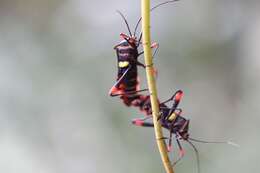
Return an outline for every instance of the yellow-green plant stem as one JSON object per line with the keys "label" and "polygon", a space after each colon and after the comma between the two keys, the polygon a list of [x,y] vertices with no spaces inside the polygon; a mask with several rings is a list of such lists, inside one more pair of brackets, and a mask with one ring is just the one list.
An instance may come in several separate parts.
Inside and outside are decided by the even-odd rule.
{"label": "yellow-green plant stem", "polygon": [[141,0],[142,22],[143,42],[144,55],[145,59],[146,71],[147,80],[149,91],[151,95],[150,100],[151,98],[151,104],[153,112],[153,120],[156,139],[159,150],[162,160],[165,169],[167,173],[174,173],[173,168],[169,159],[165,143],[163,139],[162,127],[161,126],[160,121],[156,121],[159,114],[159,110],[157,98],[157,93],[155,80],[153,72],[153,64],[151,48],[150,29],[150,0]]}

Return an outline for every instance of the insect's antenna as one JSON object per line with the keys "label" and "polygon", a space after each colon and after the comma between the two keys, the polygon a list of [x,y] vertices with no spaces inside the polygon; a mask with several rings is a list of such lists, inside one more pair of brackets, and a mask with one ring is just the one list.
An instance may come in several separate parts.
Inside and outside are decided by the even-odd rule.
{"label": "insect's antenna", "polygon": [[[180,1],[178,0],[168,0],[170,1],[166,1],[162,3],[158,4],[150,9],[150,11],[152,11],[162,5],[170,3],[177,1]],[[142,19],[141,17],[140,17],[136,25],[134,32],[134,37],[136,34],[136,32],[139,25]]]}
{"label": "insect's antenna", "polygon": [[126,19],[122,13],[118,10],[116,10],[117,14],[118,12],[119,14],[123,19],[127,27],[128,31],[130,35],[129,34],[130,38],[132,35],[129,25]]}
{"label": "insect's antenna", "polygon": [[200,166],[199,153],[197,149],[193,143],[191,141],[187,140],[186,140],[191,146],[195,152],[196,156],[197,165],[197,169],[198,173],[200,173]]}
{"label": "insect's antenna", "polygon": [[152,11],[158,7],[165,4],[171,3],[176,1],[180,1],[178,0],[168,0],[170,1],[166,1],[156,5],[157,6],[152,7],[150,11]]}
{"label": "insect's antenna", "polygon": [[134,31],[134,35],[135,37],[136,33],[138,27],[140,23],[142,18],[140,17],[135,27]]}
{"label": "insect's antenna", "polygon": [[237,144],[231,141],[207,141],[195,139],[189,137],[189,140],[196,142],[203,143],[209,143],[222,144],[226,144],[231,145],[235,147],[240,147],[239,144]]}

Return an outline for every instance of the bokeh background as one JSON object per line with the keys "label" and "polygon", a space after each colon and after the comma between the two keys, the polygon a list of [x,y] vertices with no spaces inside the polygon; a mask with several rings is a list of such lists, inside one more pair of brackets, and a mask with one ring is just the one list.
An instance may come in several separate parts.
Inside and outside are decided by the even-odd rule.
{"label": "bokeh background", "polygon": [[[119,173],[157,173],[164,172],[154,138],[153,129],[138,128],[131,125],[130,120],[136,117],[143,117],[138,110],[125,107],[118,98],[109,98],[108,93],[116,78],[116,58],[113,46],[120,41],[119,32],[127,32],[125,25],[120,17],[115,11],[120,10],[125,14],[132,29],[140,15],[140,0],[116,0],[104,1],[82,0],[0,0],[0,172],[5,173]],[[154,60],[159,72],[157,81],[160,100],[168,99],[177,89],[181,89],[186,93],[180,106],[185,110],[183,115],[191,120],[190,134],[195,138],[211,140],[231,140],[240,144],[241,148],[235,148],[228,145],[208,144],[195,144],[200,152],[201,166],[201,173],[227,172],[231,173],[254,172],[259,171],[260,121],[259,94],[260,84],[259,76],[260,70],[259,50],[260,30],[260,1],[226,0],[183,0],[154,10],[151,17],[152,39],[160,44],[160,49]],[[185,142],[186,156],[175,168],[177,173],[196,172],[196,162],[194,152]],[[146,88],[144,70],[139,69],[143,88]],[[152,6],[163,1],[153,0]],[[171,159],[178,153],[171,153]]]}

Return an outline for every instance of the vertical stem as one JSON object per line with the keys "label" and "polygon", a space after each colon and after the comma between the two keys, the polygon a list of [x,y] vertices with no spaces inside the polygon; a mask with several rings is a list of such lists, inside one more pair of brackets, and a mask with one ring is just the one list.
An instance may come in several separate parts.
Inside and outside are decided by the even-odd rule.
{"label": "vertical stem", "polygon": [[173,168],[169,159],[165,143],[163,139],[162,127],[161,126],[160,121],[156,121],[159,114],[159,110],[157,98],[157,92],[154,75],[153,74],[153,65],[151,49],[150,28],[150,0],[141,0],[142,22],[143,40],[144,58],[145,56],[146,73],[149,91],[151,95],[150,100],[151,98],[151,104],[153,112],[153,118],[155,134],[158,147],[161,157],[164,166],[167,173],[174,173]]}

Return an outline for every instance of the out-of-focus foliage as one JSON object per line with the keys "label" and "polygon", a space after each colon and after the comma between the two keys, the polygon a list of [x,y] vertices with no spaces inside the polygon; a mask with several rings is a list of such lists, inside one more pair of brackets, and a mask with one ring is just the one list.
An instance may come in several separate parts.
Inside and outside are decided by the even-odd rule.
{"label": "out-of-focus foliage", "polygon": [[[120,41],[119,33],[127,30],[122,20],[115,10],[119,8],[126,16],[133,28],[140,14],[139,1],[115,0],[108,1],[78,0],[1,0],[0,6],[0,172],[9,173],[96,173],[100,172],[113,173],[164,172],[156,146],[152,129],[144,129],[131,126],[130,122],[131,118],[143,116],[136,110],[123,106],[119,99],[109,97],[107,93],[115,81],[116,69],[116,57],[112,47]],[[260,144],[259,133],[260,111],[259,107],[260,71],[259,49],[260,31],[260,1],[225,0],[197,1],[184,0],[179,2],[159,8],[152,13],[152,36],[154,41],[160,43],[160,49],[154,60],[159,71],[157,82],[161,101],[171,96],[176,89],[184,89],[185,95],[181,106],[184,110],[184,116],[191,119],[191,137],[212,140],[232,139],[241,145],[240,149],[224,145],[215,145],[197,144],[200,154],[202,172],[227,172],[231,173],[254,172],[259,169],[259,148]],[[194,152],[185,143],[186,157],[176,166],[176,172],[196,172]],[[145,81],[142,68],[140,70],[143,82]],[[152,1],[153,5],[164,1]]]}

